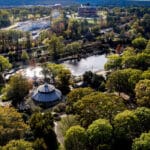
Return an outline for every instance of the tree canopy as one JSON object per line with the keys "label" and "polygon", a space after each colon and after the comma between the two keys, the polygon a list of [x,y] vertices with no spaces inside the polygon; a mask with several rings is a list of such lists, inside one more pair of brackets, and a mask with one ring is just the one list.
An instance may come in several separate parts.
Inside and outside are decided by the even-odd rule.
{"label": "tree canopy", "polygon": [[111,140],[112,134],[112,129],[113,129],[111,125],[108,120],[103,119],[99,119],[95,121],[88,127],[87,132],[89,143],[90,147],[93,149],[97,149],[99,146],[99,148],[105,144],[109,144]]}
{"label": "tree canopy", "polygon": [[10,69],[11,67],[11,63],[10,65],[9,60],[1,55],[0,56],[0,71],[4,71],[6,69]]}
{"label": "tree canopy", "polygon": [[139,138],[135,138],[132,145],[132,150],[149,150],[150,148],[150,133],[142,133],[140,137]]}
{"label": "tree canopy", "polygon": [[58,148],[58,144],[57,140],[56,135],[53,129],[54,124],[53,122],[53,118],[51,114],[51,112],[46,112],[44,113],[36,113],[32,115],[29,121],[29,123],[31,130],[33,133],[36,139],[37,138],[43,138],[48,150],[51,149],[56,150]]}
{"label": "tree canopy", "polygon": [[29,89],[32,88],[32,84],[28,81],[28,79],[24,77],[20,74],[15,74],[17,75],[12,76],[9,82],[3,90],[4,94],[4,98],[7,100],[12,100],[12,104],[16,106],[18,104],[23,101],[25,96],[27,96],[28,92],[29,94]]}
{"label": "tree canopy", "polygon": [[135,39],[132,41],[133,46],[136,48],[141,49],[145,49],[147,42],[147,40],[146,39],[142,37],[139,37]]}
{"label": "tree canopy", "polygon": [[4,146],[3,146],[1,150],[13,150],[11,149],[16,150],[34,150],[32,146],[32,143],[27,141],[25,141],[22,139],[18,140],[13,140],[8,143]]}
{"label": "tree canopy", "polygon": [[120,112],[126,109],[125,105],[122,99],[122,98],[119,97],[113,94],[106,94],[98,92],[94,92],[88,95],[83,97],[74,104],[75,110],[75,111],[78,115],[80,119],[80,121],[83,126],[87,126],[93,122],[95,120],[99,118],[103,118],[112,121],[113,117]]}
{"label": "tree canopy", "polygon": [[25,133],[28,128],[28,127],[23,121],[21,114],[17,112],[14,108],[10,107],[0,107],[0,119],[1,117],[0,122],[0,145],[4,145],[9,141],[14,139],[18,139],[23,138],[23,137]]}
{"label": "tree canopy", "polygon": [[48,50],[49,48],[49,52],[52,57],[52,60],[56,61],[58,59],[60,54],[63,50],[64,46],[62,40],[63,42],[63,37],[62,36],[58,37],[55,35],[54,34],[48,42],[49,46]]}
{"label": "tree canopy", "polygon": [[139,121],[137,117],[134,113],[134,112],[127,110],[124,111],[120,113],[115,116],[113,124],[114,126],[115,143],[116,147],[119,147],[123,149],[130,149],[132,141],[132,139],[134,139],[138,134],[138,128],[139,130],[138,125]]}
{"label": "tree canopy", "polygon": [[81,150],[86,150],[86,145],[87,139],[85,129],[80,126],[72,126],[71,129],[70,127],[66,133],[65,138],[65,146],[66,150],[79,150],[83,149]]}
{"label": "tree canopy", "polygon": [[127,94],[132,95],[134,94],[134,89],[137,82],[138,84],[138,82],[141,78],[142,71],[141,70],[133,69],[125,69],[123,70],[118,70],[111,73],[108,77],[107,83],[106,85],[109,90],[113,91],[113,90],[118,92],[120,92],[118,93],[123,92]]}
{"label": "tree canopy", "polygon": [[75,113],[74,110],[74,104],[83,97],[92,93],[94,91],[90,88],[80,88],[72,90],[67,96],[66,99],[67,108],[66,109],[68,113]]}
{"label": "tree canopy", "polygon": [[140,80],[136,85],[135,90],[137,102],[138,105],[141,106],[150,107],[150,80],[146,79],[144,80]]}

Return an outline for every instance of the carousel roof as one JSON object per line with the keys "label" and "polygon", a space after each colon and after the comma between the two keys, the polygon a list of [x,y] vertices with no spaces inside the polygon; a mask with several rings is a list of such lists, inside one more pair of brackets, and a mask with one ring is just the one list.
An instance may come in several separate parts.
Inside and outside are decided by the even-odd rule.
{"label": "carousel roof", "polygon": [[32,96],[32,99],[38,102],[44,102],[42,103],[47,102],[52,102],[56,101],[61,100],[62,93],[52,85],[50,84],[45,83],[45,84],[38,87],[34,92]]}

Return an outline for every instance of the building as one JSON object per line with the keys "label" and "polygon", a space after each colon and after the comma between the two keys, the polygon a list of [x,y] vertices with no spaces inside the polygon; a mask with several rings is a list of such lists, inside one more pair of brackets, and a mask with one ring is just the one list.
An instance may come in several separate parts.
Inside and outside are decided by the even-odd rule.
{"label": "building", "polygon": [[78,16],[81,17],[97,17],[98,15],[97,16],[97,11],[96,7],[89,6],[85,6],[81,5],[82,6],[78,8]]}
{"label": "building", "polygon": [[60,91],[53,86],[53,85],[45,83],[45,84],[39,86],[33,93],[32,98],[36,104],[38,104],[44,107],[49,107],[54,105],[60,102],[62,98],[62,94],[61,91]]}

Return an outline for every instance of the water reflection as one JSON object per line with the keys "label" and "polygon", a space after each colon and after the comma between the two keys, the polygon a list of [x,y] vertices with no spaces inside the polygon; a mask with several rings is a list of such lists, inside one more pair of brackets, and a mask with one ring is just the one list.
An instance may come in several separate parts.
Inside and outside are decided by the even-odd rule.
{"label": "water reflection", "polygon": [[81,61],[70,62],[72,61],[66,61],[62,64],[64,65],[70,70],[73,75],[78,76],[84,74],[84,72],[89,71],[95,72],[104,70],[104,66],[107,61],[107,59],[105,55],[94,55],[96,56],[92,56],[79,60]]}

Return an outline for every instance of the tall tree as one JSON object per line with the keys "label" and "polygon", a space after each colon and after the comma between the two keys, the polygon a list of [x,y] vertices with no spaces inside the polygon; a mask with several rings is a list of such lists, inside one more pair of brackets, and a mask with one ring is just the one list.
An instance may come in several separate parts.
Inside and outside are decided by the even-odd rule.
{"label": "tall tree", "polygon": [[32,115],[29,121],[29,125],[30,125],[32,131],[33,131],[35,138],[43,138],[45,143],[47,147],[47,150],[57,150],[58,146],[58,144],[57,140],[56,135],[53,129],[54,124],[53,122],[53,118],[50,112],[47,112],[43,114],[41,113],[36,113]]}
{"label": "tall tree", "polygon": [[3,70],[4,71],[6,69],[10,69],[11,68],[11,64],[10,64],[8,59],[0,55],[0,84],[4,84]]}
{"label": "tall tree", "polygon": [[53,35],[50,40],[49,42],[48,40],[49,48],[48,47],[50,54],[51,55],[53,60],[55,61],[60,57],[60,53],[62,53],[64,46],[63,41],[63,37],[59,36],[61,37],[57,37],[56,35]]}

